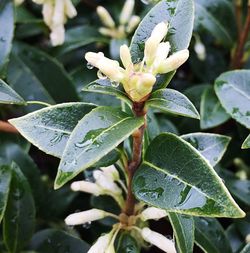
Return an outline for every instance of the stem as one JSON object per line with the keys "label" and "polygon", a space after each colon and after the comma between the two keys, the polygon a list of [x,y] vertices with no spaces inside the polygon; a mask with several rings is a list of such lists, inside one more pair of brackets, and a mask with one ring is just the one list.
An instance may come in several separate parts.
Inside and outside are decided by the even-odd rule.
{"label": "stem", "polygon": [[4,132],[13,133],[19,133],[17,129],[13,126],[7,122],[3,121],[0,120],[0,131]]}
{"label": "stem", "polygon": [[235,5],[236,18],[237,26],[238,34],[240,37],[240,32],[242,29],[242,1],[240,0],[236,0],[235,3]]}
{"label": "stem", "polygon": [[[141,162],[142,152],[142,148],[144,132],[146,127],[146,123],[145,121],[144,125],[134,132],[132,136],[133,138],[133,150],[132,159],[129,163],[126,169],[127,170],[128,178],[128,191],[124,212],[127,216],[130,216],[134,214],[134,212],[136,201],[132,191],[132,180],[135,173]],[[146,113],[144,109],[144,103],[134,103],[133,106],[133,110],[136,117],[146,116]]]}
{"label": "stem", "polygon": [[244,53],[244,47],[247,40],[250,29],[250,4],[248,4],[247,18],[246,19],[244,27],[239,37],[239,39],[234,56],[232,60],[231,67],[231,69],[234,69],[241,68],[243,63],[242,60]]}

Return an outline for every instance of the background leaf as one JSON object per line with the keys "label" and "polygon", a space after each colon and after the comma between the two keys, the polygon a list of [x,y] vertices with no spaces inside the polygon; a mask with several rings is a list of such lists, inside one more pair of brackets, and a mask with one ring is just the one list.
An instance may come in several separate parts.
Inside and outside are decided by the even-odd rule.
{"label": "background leaf", "polygon": [[140,250],[137,242],[129,233],[125,232],[123,232],[120,236],[118,242],[118,244],[116,248],[116,252],[123,253],[128,253],[126,252],[135,253],[140,253]]}
{"label": "background leaf", "polygon": [[250,134],[245,140],[243,144],[242,143],[242,148],[245,149],[246,149],[250,148]]}

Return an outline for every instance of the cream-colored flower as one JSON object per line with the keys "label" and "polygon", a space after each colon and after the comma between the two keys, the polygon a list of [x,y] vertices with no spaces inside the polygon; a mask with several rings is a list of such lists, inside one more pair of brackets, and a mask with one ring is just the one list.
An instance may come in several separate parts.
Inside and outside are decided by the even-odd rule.
{"label": "cream-colored flower", "polygon": [[96,196],[103,194],[103,189],[101,187],[94,183],[82,180],[83,181],[77,181],[72,183],[71,185],[71,189],[74,191],[80,191],[92,194]]}
{"label": "cream-colored flower", "polygon": [[57,46],[63,44],[65,37],[65,33],[64,24],[66,23],[67,19],[68,18],[72,18],[76,16],[77,14],[76,10],[74,6],[71,1],[72,0],[33,0],[35,3],[43,5],[42,12],[44,20],[44,21],[51,31],[50,38],[53,46]]}
{"label": "cream-colored flower", "polygon": [[157,208],[153,207],[149,207],[142,211],[141,215],[140,213],[140,217],[143,221],[152,220],[150,219],[157,220],[158,220],[162,218],[167,216],[167,212],[164,210]]}
{"label": "cream-colored flower", "polygon": [[119,39],[126,38],[128,33],[130,33],[136,28],[140,21],[140,17],[135,15],[133,15],[132,16],[135,3],[135,1],[133,0],[126,0],[125,2],[119,18],[119,23],[117,27],[115,23],[115,22],[108,11],[108,10],[101,6],[97,6],[97,13],[102,22],[105,27],[101,27],[99,30],[100,33],[106,36],[113,38]]}
{"label": "cream-colored flower", "polygon": [[120,56],[124,69],[120,66],[118,61],[111,60],[107,58],[101,53],[96,53],[90,52],[85,55],[86,60],[92,65],[97,68],[112,81],[121,83],[130,99],[135,102],[142,102],[146,100],[150,94],[156,81],[157,74],[164,74],[178,69],[189,57],[189,51],[186,49],[176,52],[169,56],[171,49],[169,42],[162,42],[168,31],[168,23],[162,22],[157,24],[153,30],[150,37],[146,40],[145,44],[144,57],[142,61],[134,64],[132,61],[130,51],[127,45],[120,46]]}
{"label": "cream-colored flower", "polygon": [[14,0],[14,4],[17,6],[22,4],[24,1],[25,0]]}
{"label": "cream-colored flower", "polygon": [[105,253],[105,251],[108,247],[113,236],[113,231],[111,231],[111,232],[102,236],[98,238],[94,245],[91,247],[87,253]]}

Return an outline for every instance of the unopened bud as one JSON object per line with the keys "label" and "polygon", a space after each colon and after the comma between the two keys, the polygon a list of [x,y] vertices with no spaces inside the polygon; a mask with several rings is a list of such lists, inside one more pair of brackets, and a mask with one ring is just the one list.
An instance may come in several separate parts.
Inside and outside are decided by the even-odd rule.
{"label": "unopened bud", "polygon": [[247,235],[245,240],[247,244],[250,243],[250,234]]}
{"label": "unopened bud", "polygon": [[120,48],[120,58],[124,67],[127,69],[127,68],[131,68],[133,65],[131,57],[130,51],[127,45],[122,45]]}
{"label": "unopened bud", "polygon": [[54,13],[52,20],[53,20],[53,26],[62,26],[64,23],[64,1],[60,0],[55,0]]}
{"label": "unopened bud", "polygon": [[54,10],[53,3],[50,1],[46,1],[43,5],[43,7],[42,12],[44,21],[46,24],[47,25],[50,27],[52,24],[52,19]]}
{"label": "unopened bud", "polygon": [[189,56],[189,51],[186,49],[179,51],[175,53],[169,57],[159,65],[158,69],[155,71],[160,74],[161,74],[170,72],[175,70],[179,68],[180,66],[186,62]]}
{"label": "unopened bud", "polygon": [[86,181],[76,181],[78,182],[73,182],[71,185],[71,189],[74,191],[80,191],[92,194],[96,196],[99,196],[103,192],[101,188],[101,187],[94,183]]}
{"label": "unopened bud", "polygon": [[167,216],[167,212],[164,210],[158,208],[152,207],[148,207],[150,208],[146,208],[141,214],[140,217],[143,221],[152,220],[150,219],[157,220]]}
{"label": "unopened bud", "polygon": [[196,41],[194,48],[195,51],[199,60],[204,61],[206,58],[206,49],[204,45],[201,41]]}
{"label": "unopened bud", "polygon": [[162,22],[158,24],[157,24],[153,30],[150,37],[155,38],[153,39],[159,43],[162,41],[167,34],[168,30],[168,23],[166,22]]}
{"label": "unopened bud", "polygon": [[133,0],[126,0],[120,15],[120,24],[122,24],[122,25],[126,24],[131,17],[134,7],[135,1]]}
{"label": "unopened bud", "polygon": [[107,167],[102,167],[100,168],[105,176],[106,177],[110,178],[111,180],[115,181],[119,180],[119,173],[115,167],[116,166],[112,165]]}
{"label": "unopened bud", "polygon": [[20,5],[25,1],[23,0],[15,0],[14,2],[16,6]]}
{"label": "unopened bud", "polygon": [[163,251],[169,253],[176,253],[175,245],[174,245],[173,241],[165,237],[161,234],[153,231],[148,228],[143,228],[141,234],[144,240],[157,247]]}
{"label": "unopened bud", "polygon": [[94,245],[91,247],[87,253],[105,253],[105,252],[107,248],[108,247],[113,235],[112,231],[111,233],[106,234],[98,238]]}
{"label": "unopened bud", "polygon": [[65,9],[66,15],[70,18],[72,18],[76,16],[77,14],[77,12],[74,5],[72,4],[71,0],[64,0],[65,2]]}
{"label": "unopened bud", "polygon": [[113,19],[109,13],[104,7],[100,6],[98,6],[97,9],[97,13],[99,16],[101,20],[104,25],[110,28],[114,28],[115,27],[115,23]]}
{"label": "unopened bud", "polygon": [[57,46],[63,44],[65,37],[65,30],[63,25],[59,25],[61,26],[56,26],[54,29],[53,27],[50,35],[51,43],[53,46]]}
{"label": "unopened bud", "polygon": [[130,33],[135,30],[135,29],[138,25],[139,24],[141,19],[140,18],[139,16],[133,15],[129,21],[126,29],[127,33]]}
{"label": "unopened bud", "polygon": [[102,210],[96,209],[92,209],[90,210],[81,212],[72,214],[68,216],[65,220],[65,223],[70,226],[78,225],[83,224],[101,219],[102,219],[107,216],[106,212]]}

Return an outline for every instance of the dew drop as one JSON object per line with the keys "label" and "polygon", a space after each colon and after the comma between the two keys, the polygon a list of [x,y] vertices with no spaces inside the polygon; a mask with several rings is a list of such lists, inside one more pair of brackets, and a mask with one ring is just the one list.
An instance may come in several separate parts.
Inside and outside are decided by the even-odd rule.
{"label": "dew drop", "polygon": [[85,223],[81,226],[85,229],[89,229],[91,226],[91,222],[86,222],[88,223]]}
{"label": "dew drop", "polygon": [[107,79],[107,76],[105,75],[99,70],[97,73],[98,78],[103,80]]}
{"label": "dew drop", "polygon": [[118,87],[119,86],[119,82],[113,81],[111,83],[112,88],[113,87]]}
{"label": "dew drop", "polygon": [[92,69],[95,67],[90,63],[88,61],[87,66],[87,68],[91,70]]}

